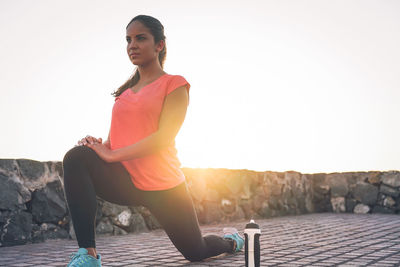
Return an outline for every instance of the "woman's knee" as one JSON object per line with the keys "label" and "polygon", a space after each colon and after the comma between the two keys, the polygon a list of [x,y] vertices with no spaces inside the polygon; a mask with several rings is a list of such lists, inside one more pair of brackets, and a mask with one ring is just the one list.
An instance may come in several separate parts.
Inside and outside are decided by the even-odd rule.
{"label": "woman's knee", "polygon": [[187,253],[183,254],[184,258],[191,262],[197,262],[202,260],[206,258],[205,257],[203,254],[199,253],[193,253],[193,252],[189,254]]}
{"label": "woman's knee", "polygon": [[179,250],[184,257],[186,259],[191,262],[201,261],[202,260],[206,258],[207,258],[207,248],[203,246],[200,244],[186,244],[186,247],[182,249],[179,249]]}
{"label": "woman's knee", "polygon": [[80,161],[88,155],[93,153],[94,151],[90,148],[86,146],[75,146],[67,152],[64,156],[63,161],[63,165],[73,162],[77,161],[76,160]]}
{"label": "woman's knee", "polygon": [[86,166],[88,161],[89,162],[91,157],[93,157],[93,153],[95,153],[91,148],[84,146],[76,146],[69,150],[64,156],[62,166],[63,164],[63,180],[64,180],[75,179],[76,175],[72,175],[70,174],[75,174],[78,169],[80,169],[80,166],[84,165]]}

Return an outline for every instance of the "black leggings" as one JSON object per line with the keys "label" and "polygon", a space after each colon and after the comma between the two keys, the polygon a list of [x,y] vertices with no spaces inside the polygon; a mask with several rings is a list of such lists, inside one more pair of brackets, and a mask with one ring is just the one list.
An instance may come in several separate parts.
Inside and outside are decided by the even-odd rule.
{"label": "black leggings", "polygon": [[193,203],[185,182],[171,189],[156,191],[144,191],[136,188],[132,182],[129,174],[121,162],[108,163],[101,159],[94,150],[86,146],[76,146],[68,151],[63,159],[64,189],[73,224],[79,247],[95,247],[95,220],[97,205],[96,195],[105,200],[119,205],[132,206],[146,206],[162,226],[172,242],[184,257],[190,261],[197,261],[226,252],[231,252],[233,248],[233,241],[214,235],[210,235],[202,237]]}

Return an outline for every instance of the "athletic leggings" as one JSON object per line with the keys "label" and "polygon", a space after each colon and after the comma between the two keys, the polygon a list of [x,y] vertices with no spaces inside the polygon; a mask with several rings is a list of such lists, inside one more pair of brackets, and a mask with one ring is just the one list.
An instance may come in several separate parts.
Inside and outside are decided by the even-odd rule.
{"label": "athletic leggings", "polygon": [[189,261],[197,261],[226,252],[233,252],[233,240],[214,235],[202,236],[193,203],[185,182],[171,189],[156,191],[144,191],[136,188],[132,182],[129,174],[121,162],[108,163],[101,159],[94,150],[86,146],[76,146],[67,152],[63,160],[64,184],[65,194],[72,220],[79,247],[82,248],[95,247],[95,220],[97,205],[96,195],[105,200],[119,205],[132,206],[145,206],[156,218],[180,253]]}

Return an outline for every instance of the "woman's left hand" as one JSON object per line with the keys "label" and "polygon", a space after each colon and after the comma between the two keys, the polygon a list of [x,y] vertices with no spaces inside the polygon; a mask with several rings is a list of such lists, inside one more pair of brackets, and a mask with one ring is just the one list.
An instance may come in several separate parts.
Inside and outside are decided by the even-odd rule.
{"label": "woman's left hand", "polygon": [[110,149],[105,145],[101,143],[94,143],[92,144],[88,143],[85,145],[89,147],[92,149],[97,153],[100,158],[109,163],[112,162],[114,162],[114,155],[113,150]]}

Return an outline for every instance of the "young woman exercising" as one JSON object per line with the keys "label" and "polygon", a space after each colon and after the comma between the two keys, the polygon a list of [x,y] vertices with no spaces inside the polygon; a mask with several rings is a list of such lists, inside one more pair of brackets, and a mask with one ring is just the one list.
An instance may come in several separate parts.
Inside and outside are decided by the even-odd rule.
{"label": "young woman exercising", "polygon": [[188,191],[184,175],[180,168],[180,164],[175,146],[175,138],[184,120],[189,102],[189,91],[190,85],[183,76],[168,74],[163,69],[166,53],[166,45],[163,25],[156,18],[145,15],[138,15],[131,20],[126,28],[127,53],[131,62],[137,67],[131,78],[114,93],[115,100],[112,112],[111,126],[107,140],[102,144],[102,138],[87,136],[65,154],[63,161],[64,181],[64,189],[79,248],[72,256],[68,266],[101,266],[101,255],[97,253],[95,241],[95,219],[97,203],[96,196],[113,203],[128,206],[146,206],[156,218],[172,242],[188,261],[197,261],[226,252],[231,253],[241,250],[244,241],[235,228],[225,228],[223,236],[210,235],[202,236],[191,197]]}

